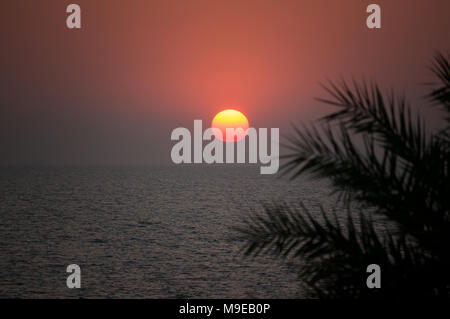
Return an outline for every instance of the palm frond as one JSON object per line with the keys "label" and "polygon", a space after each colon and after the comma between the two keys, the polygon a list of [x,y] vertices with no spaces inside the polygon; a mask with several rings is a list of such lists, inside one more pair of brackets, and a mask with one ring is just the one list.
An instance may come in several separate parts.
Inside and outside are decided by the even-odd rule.
{"label": "palm frond", "polygon": [[446,119],[449,126],[450,126],[450,61],[450,54],[448,54],[446,58],[442,53],[436,53],[434,60],[431,64],[430,69],[439,81],[436,83],[430,83],[433,87],[427,96],[435,105],[441,106],[442,109],[447,115]]}
{"label": "palm frond", "polygon": [[[411,291],[412,282],[416,274],[422,271],[429,262],[426,256],[413,239],[402,235],[394,235],[386,230],[377,232],[371,219],[361,212],[356,220],[348,210],[345,222],[340,222],[336,213],[328,214],[321,208],[320,217],[315,215],[303,206],[296,208],[284,204],[265,204],[264,215],[253,215],[246,221],[245,226],[238,228],[240,239],[245,242],[244,253],[248,256],[257,256],[261,254],[270,254],[284,259],[293,258],[301,258],[298,273],[299,277],[311,294],[318,297],[371,297],[379,295],[385,296],[391,294],[394,290],[387,288],[381,291],[374,291],[368,290],[365,282],[367,265],[374,263],[378,264],[383,270],[384,282],[388,285],[407,287],[406,295],[419,294],[417,287]],[[438,275],[429,273],[427,284],[421,283],[419,289],[423,290],[420,295],[427,294],[432,295],[437,282],[441,280],[442,273]],[[442,285],[438,285],[442,289],[446,289]]]}
{"label": "palm frond", "polygon": [[[337,214],[328,214],[322,209],[320,214],[313,214],[304,207],[294,208],[284,203],[264,205],[264,214],[252,215],[238,230],[244,243],[244,254],[252,256],[267,254],[300,261],[299,274],[302,281],[314,296],[329,297],[420,296],[449,296],[450,292],[450,175],[450,55],[437,54],[431,68],[438,81],[427,97],[447,114],[448,126],[437,133],[428,130],[418,115],[412,115],[411,109],[404,98],[395,98],[394,93],[384,94],[377,85],[352,81],[350,85],[343,81],[339,86],[330,81],[324,88],[329,98],[318,99],[339,109],[324,118],[316,125],[294,127],[295,134],[287,138],[286,149],[290,152],[283,156],[285,161],[281,168],[282,174],[290,174],[292,179],[307,172],[316,178],[326,178],[332,181],[332,190],[343,202],[347,213],[345,221],[340,220]],[[374,291],[367,289],[362,279],[366,278],[365,267],[372,262],[381,266],[385,280],[383,289]],[[371,217],[373,211],[395,225],[398,232],[376,230]],[[361,212],[355,220],[349,209],[356,205]]]}
{"label": "palm frond", "polygon": [[[444,198],[443,194],[448,194],[450,187],[449,169],[450,161],[449,153],[442,148],[442,143],[427,141],[420,161],[407,162],[393,150],[381,146],[373,135],[364,134],[358,146],[355,136],[351,137],[349,131],[343,124],[333,129],[329,123],[323,123],[312,127],[304,126],[302,130],[297,130],[297,135],[290,138],[289,150],[292,152],[284,156],[286,160],[280,171],[285,174],[291,173],[292,179],[306,172],[311,173],[313,177],[331,179],[333,190],[346,200],[346,204],[354,200],[373,207],[379,207],[381,213],[398,222],[406,228],[413,234],[424,239],[433,234],[450,234],[449,208],[450,204],[449,200]],[[434,243],[435,239],[431,237],[428,241]]]}
{"label": "palm frond", "polygon": [[375,84],[367,84],[367,82],[357,83],[354,79],[351,86],[344,81],[339,86],[330,81],[328,86],[322,85],[324,89],[331,97],[327,99],[318,98],[318,100],[328,104],[336,106],[339,110],[324,117],[320,120],[327,123],[337,123],[344,126],[346,130],[350,133],[369,135],[385,149],[393,151],[401,157],[407,162],[415,162],[420,161],[425,149],[426,135],[425,136],[426,129],[419,115],[413,116],[404,97],[396,99],[393,93],[385,96],[379,87]]}

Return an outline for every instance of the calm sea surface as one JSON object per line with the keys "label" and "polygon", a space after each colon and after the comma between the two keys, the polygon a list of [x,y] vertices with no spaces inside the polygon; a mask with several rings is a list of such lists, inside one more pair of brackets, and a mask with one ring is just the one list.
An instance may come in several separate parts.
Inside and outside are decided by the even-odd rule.
{"label": "calm sea surface", "polygon": [[[239,254],[240,243],[229,239],[236,234],[231,228],[238,225],[249,212],[261,210],[261,202],[271,200],[304,201],[307,206],[327,204],[329,192],[324,182],[301,179],[291,182],[284,179],[259,174],[259,167],[213,166],[178,166],[161,168],[0,168],[0,297],[64,297],[187,298],[290,298],[302,296],[295,274],[284,264],[269,257],[246,259]],[[66,266],[77,263],[81,268],[82,289],[68,289],[66,285]]]}

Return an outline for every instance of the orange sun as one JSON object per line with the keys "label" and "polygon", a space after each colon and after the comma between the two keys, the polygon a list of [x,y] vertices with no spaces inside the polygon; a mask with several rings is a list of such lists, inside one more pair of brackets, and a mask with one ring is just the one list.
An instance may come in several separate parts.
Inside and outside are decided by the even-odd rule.
{"label": "orange sun", "polygon": [[[212,121],[211,127],[214,131],[214,135],[221,140],[227,142],[231,142],[238,141],[245,137],[247,133],[247,129],[249,128],[249,123],[245,115],[237,110],[231,109],[226,109],[216,114]],[[236,129],[236,134],[232,136],[226,136],[226,128]],[[216,130],[220,130],[221,134]],[[237,130],[240,128],[241,130]]]}

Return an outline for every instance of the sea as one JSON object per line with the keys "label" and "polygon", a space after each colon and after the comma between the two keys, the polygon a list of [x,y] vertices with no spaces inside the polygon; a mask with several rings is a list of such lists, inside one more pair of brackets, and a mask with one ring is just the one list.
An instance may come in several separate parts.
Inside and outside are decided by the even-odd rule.
{"label": "sea", "polygon": [[[297,203],[301,201],[313,210],[320,205],[331,205],[330,189],[326,182],[303,177],[293,180],[277,175],[261,175],[258,166],[221,165],[179,166],[155,167],[0,167],[0,298],[301,298],[306,295],[294,268],[288,261],[262,255],[254,258],[245,257],[242,252],[243,243],[234,227],[241,226],[250,214],[263,212],[262,204],[281,202]],[[81,289],[69,289],[66,284],[68,274],[67,265],[77,264],[81,271]]]}

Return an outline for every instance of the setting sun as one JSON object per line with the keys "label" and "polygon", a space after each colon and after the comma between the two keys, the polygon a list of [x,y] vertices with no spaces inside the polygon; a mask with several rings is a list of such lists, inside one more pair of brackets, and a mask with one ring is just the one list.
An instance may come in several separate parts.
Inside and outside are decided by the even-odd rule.
{"label": "setting sun", "polygon": [[[247,133],[247,129],[249,128],[249,123],[245,115],[237,110],[231,109],[226,109],[216,114],[212,121],[211,127],[214,129],[219,129],[222,134],[215,133],[215,136],[223,141],[228,142],[238,141],[245,137]],[[231,128],[236,129],[240,128],[244,131],[237,131],[236,135],[232,137],[227,137],[226,132],[226,128]]]}

